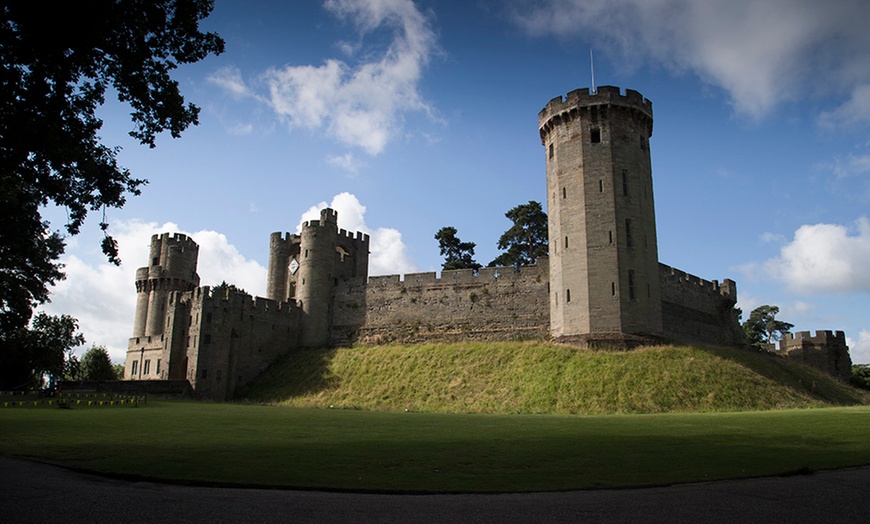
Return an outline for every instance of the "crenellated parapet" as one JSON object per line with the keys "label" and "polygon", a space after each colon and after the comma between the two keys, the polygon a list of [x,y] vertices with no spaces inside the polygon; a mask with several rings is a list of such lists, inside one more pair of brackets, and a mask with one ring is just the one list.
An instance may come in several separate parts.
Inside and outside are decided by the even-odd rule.
{"label": "crenellated parapet", "polygon": [[737,297],[736,282],[730,279],[724,279],[721,283],[716,280],[709,281],[659,262],[661,282],[663,286],[672,286],[703,294],[720,296],[728,301],[733,305],[737,303]]}
{"label": "crenellated parapet", "polygon": [[796,360],[826,372],[843,381],[848,381],[851,375],[851,369],[852,363],[844,331],[818,330],[813,337],[810,331],[801,331],[793,333],[785,333],[779,343],[778,353],[790,359]]}
{"label": "crenellated parapet", "polygon": [[504,283],[524,281],[532,277],[544,279],[548,277],[547,257],[541,257],[538,265],[530,265],[517,268],[511,266],[503,267],[487,267],[476,270],[470,269],[463,269],[442,271],[440,276],[435,272],[412,273],[403,275],[393,275],[373,276],[368,278],[368,285],[380,288],[392,287],[399,288],[426,286],[444,286],[489,284],[497,281]]}
{"label": "crenellated parapet", "polygon": [[611,86],[601,86],[594,92],[590,92],[589,88],[578,89],[569,92],[565,97],[559,96],[552,99],[547,104],[539,113],[539,132],[543,144],[547,144],[547,136],[558,126],[566,122],[576,119],[594,112],[594,119],[606,119],[608,112],[619,112],[624,113],[642,124],[647,137],[652,135],[653,118],[652,103],[635,90],[627,89],[623,95],[619,87]]}

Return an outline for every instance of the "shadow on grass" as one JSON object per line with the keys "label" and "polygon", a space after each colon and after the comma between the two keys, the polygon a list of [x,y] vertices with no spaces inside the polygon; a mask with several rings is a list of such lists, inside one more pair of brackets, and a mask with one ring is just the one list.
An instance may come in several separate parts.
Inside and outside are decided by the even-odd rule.
{"label": "shadow on grass", "polygon": [[729,360],[750,369],[762,376],[791,389],[797,393],[835,405],[847,406],[852,405],[865,405],[870,403],[870,396],[848,384],[842,382],[822,371],[801,363],[774,354],[736,349],[698,347],[703,351],[720,358]]}
{"label": "shadow on grass", "polygon": [[264,402],[272,402],[294,397],[308,395],[328,390],[337,385],[337,379],[330,374],[329,367],[338,349],[332,348],[318,348],[316,349],[304,349],[291,352],[272,363],[264,372],[250,383],[237,390],[234,399]]}

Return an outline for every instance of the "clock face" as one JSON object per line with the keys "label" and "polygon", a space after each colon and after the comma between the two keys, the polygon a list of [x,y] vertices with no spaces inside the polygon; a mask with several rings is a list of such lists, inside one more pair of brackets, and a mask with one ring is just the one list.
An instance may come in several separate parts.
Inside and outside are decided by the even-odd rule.
{"label": "clock face", "polygon": [[289,264],[289,269],[291,273],[295,275],[295,274],[300,266],[298,262],[294,257]]}

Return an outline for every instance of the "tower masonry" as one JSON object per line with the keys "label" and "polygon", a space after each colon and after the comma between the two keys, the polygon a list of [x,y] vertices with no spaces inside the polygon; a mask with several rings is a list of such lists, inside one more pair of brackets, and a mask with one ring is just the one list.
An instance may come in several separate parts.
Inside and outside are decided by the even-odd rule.
{"label": "tower masonry", "polygon": [[545,150],[550,247],[550,331],[555,339],[582,343],[632,341],[659,337],[663,331],[652,177],[649,147],[653,126],[652,103],[637,92],[628,89],[623,95],[617,87],[603,86],[594,92],[582,88],[551,100],[539,114],[539,134]]}

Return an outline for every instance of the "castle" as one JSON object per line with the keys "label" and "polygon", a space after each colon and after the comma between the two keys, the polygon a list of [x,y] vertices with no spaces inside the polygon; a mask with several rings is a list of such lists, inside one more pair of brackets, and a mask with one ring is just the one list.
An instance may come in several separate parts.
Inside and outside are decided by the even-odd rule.
{"label": "castle", "polygon": [[186,380],[200,398],[226,399],[280,356],[298,348],[395,341],[548,339],[586,347],[605,346],[626,347],[668,341],[713,345],[743,345],[744,338],[734,307],[737,301],[736,283],[730,279],[707,281],[658,262],[649,138],[653,127],[652,103],[635,91],[606,86],[591,92],[585,88],[551,100],[539,114],[539,133],[545,151],[550,253],[531,266],[483,268],[414,274],[368,277],[369,236],[338,229],[336,211],[324,208],[319,219],[303,223],[300,234],[271,234],[266,298],[255,297],[227,288],[200,287],[196,267],[199,247],[185,235],[154,235],[149,266],[136,271],[137,303],[133,334],[129,341],[124,375],[127,380]]}

